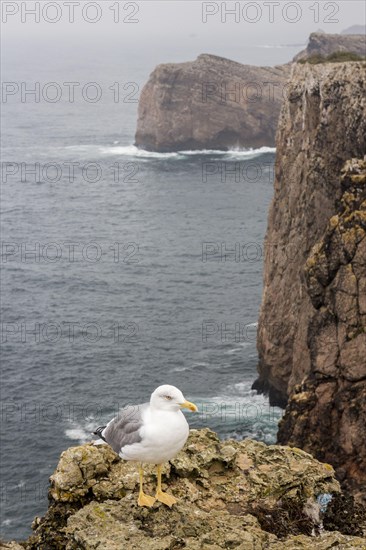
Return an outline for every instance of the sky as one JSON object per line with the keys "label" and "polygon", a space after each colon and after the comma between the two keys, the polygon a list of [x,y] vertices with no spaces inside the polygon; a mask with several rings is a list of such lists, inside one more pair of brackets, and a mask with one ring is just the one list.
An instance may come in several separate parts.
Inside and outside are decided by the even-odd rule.
{"label": "sky", "polygon": [[30,66],[43,66],[47,72],[46,79],[58,77],[58,64],[87,68],[95,72],[102,71],[107,64],[116,69],[123,64],[131,78],[144,80],[157,64],[163,63],[191,61],[204,52],[252,65],[271,66],[289,62],[306,44],[310,33],[320,29],[328,33],[338,33],[350,26],[366,22],[366,3],[362,0],[331,1],[327,0],[300,0],[296,1],[278,0],[237,1],[161,0],[130,1],[104,0],[94,1],[74,0],[1,1],[1,76],[3,80],[21,78],[23,70]]}
{"label": "sky", "polygon": [[[38,2],[2,1],[2,45],[6,48],[13,44],[15,40],[56,43],[66,41],[73,44],[86,43],[91,47],[121,44],[133,49],[149,46],[164,45],[170,47],[178,44],[183,48],[192,42],[200,52],[220,48],[224,51],[233,41],[244,45],[275,45],[304,42],[311,32],[321,29],[328,33],[337,33],[352,25],[365,22],[365,2],[352,0],[334,1],[299,0],[295,2],[284,0],[270,1],[212,2],[174,0],[131,2],[101,0],[94,2],[79,0],[51,2],[47,0]],[[36,22],[31,10],[36,11],[40,22]]]}

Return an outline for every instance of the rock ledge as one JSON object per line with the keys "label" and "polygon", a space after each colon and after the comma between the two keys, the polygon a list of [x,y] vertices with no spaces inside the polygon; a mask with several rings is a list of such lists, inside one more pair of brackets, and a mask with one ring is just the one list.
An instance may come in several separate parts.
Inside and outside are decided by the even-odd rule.
{"label": "rock ledge", "polygon": [[[308,548],[314,546],[324,550],[340,544],[343,549],[365,549],[364,540],[360,537],[344,535],[336,531],[324,531],[315,538],[302,534],[305,521],[307,529],[319,524],[319,508],[315,498],[321,494],[339,494],[340,488],[331,466],[319,462],[302,450],[283,446],[268,446],[263,443],[247,440],[239,442],[234,440],[220,441],[214,432],[205,429],[191,431],[190,437],[183,451],[164,468],[167,491],[172,492],[180,501],[171,509],[157,502],[152,509],[140,508],[136,504],[138,477],[135,465],[123,461],[107,446],[84,445],[68,449],[62,454],[55,473],[51,477],[49,509],[45,517],[34,521],[34,533],[25,544],[26,549],[108,550],[137,549],[171,550],[180,548],[217,550],[221,548],[291,550]],[[284,539],[261,527],[263,508],[270,514],[285,501],[288,508],[301,509],[301,521],[288,526],[290,534]],[[146,476],[145,491],[151,495],[155,489],[155,478],[150,470]]]}

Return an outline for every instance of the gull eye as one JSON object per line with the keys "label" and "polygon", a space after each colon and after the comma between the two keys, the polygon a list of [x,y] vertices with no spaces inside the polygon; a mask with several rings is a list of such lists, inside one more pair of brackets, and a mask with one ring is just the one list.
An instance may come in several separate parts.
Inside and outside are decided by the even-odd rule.
{"label": "gull eye", "polygon": [[165,395],[164,397],[165,399],[170,401],[171,399],[172,401],[172,397],[168,395]]}

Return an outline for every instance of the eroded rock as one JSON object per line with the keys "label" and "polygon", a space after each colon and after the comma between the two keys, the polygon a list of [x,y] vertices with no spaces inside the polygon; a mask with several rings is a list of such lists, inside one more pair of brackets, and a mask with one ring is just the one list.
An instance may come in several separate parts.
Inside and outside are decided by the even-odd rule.
{"label": "eroded rock", "polygon": [[290,72],[289,65],[274,67],[259,67],[243,64],[213,55],[202,54],[194,62],[164,64],[156,67],[142,90],[139,102],[137,127],[135,139],[136,145],[144,149],[156,151],[169,151],[203,149],[216,149],[225,150],[237,147],[249,147],[274,146],[277,123],[283,96],[286,92],[285,84]]}
{"label": "eroded rock", "polygon": [[[294,387],[284,416],[280,423],[278,442],[299,446],[335,466],[339,479],[360,500],[366,501],[366,321],[363,308],[363,282],[366,275],[365,257],[366,229],[366,159],[353,159],[347,162],[342,172],[340,187],[343,191],[338,210],[328,223],[323,236],[313,248],[305,265],[304,272],[309,297],[314,307],[303,329],[307,334],[307,343],[310,356],[310,367],[299,389]],[[305,391],[313,398],[302,402],[298,397]]]}
{"label": "eroded rock", "polygon": [[[268,389],[272,403],[283,405],[294,390],[313,369],[312,362],[316,360],[318,372],[326,376],[336,377],[336,351],[326,343],[334,338],[334,325],[333,314],[338,316],[336,341],[356,334],[360,315],[364,320],[365,298],[359,288],[364,288],[365,267],[364,210],[353,207],[358,202],[362,184],[362,175],[357,173],[356,165],[352,177],[340,179],[340,174],[345,162],[352,158],[362,158],[366,149],[366,82],[364,78],[366,63],[351,62],[319,65],[294,65],[288,88],[288,99],[284,102],[279,121],[273,202],[270,209],[265,245],[264,276],[264,290],[258,327],[259,379],[255,387]],[[332,253],[328,255],[321,241],[326,231],[332,241]],[[332,313],[322,305],[333,299]],[[340,221],[340,200],[344,213]],[[317,349],[308,345],[310,337]],[[305,278],[304,268],[306,261],[308,276]],[[316,272],[316,276],[312,276],[312,262]],[[320,312],[313,320],[315,310]]]}
{"label": "eroded rock", "polygon": [[364,34],[331,34],[315,32],[310,35],[308,44],[305,50],[304,50],[295,56],[294,61],[306,59],[315,55],[326,57],[337,52],[350,52],[360,56],[366,56],[366,46]]}
{"label": "eroded rock", "polygon": [[[285,501],[302,509],[311,526],[314,519],[314,506],[319,517],[319,507],[316,503],[316,496],[324,493],[339,494],[340,488],[331,466],[319,462],[306,452],[285,446],[269,446],[256,441],[220,441],[213,431],[205,430],[192,430],[184,450],[164,468],[163,482],[167,491],[173,493],[179,502],[171,509],[157,501],[151,509],[137,507],[138,473],[136,465],[121,460],[108,446],[88,444],[68,449],[62,454],[55,473],[51,476],[50,507],[44,519],[36,519],[34,526],[35,532],[27,542],[27,549],[46,549],[89,550],[93,549],[116,550],[123,548],[169,549],[234,548],[249,550],[280,548],[305,548],[305,544],[313,544],[311,536],[291,536],[292,528],[289,521],[287,538],[281,540],[273,533],[261,527],[259,509],[272,510]],[[362,548],[360,538],[334,532],[322,534],[315,539],[320,548],[329,548],[336,542],[354,544],[353,548]],[[146,468],[145,491],[154,495],[156,480],[152,468]]]}

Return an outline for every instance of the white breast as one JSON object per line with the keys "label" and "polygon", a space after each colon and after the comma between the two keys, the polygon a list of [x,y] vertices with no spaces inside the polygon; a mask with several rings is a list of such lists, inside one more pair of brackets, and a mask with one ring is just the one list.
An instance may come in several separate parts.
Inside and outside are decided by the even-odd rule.
{"label": "white breast", "polygon": [[126,446],[121,451],[120,456],[124,459],[156,464],[160,464],[166,462],[174,457],[183,447],[188,437],[189,431],[189,427],[184,415],[180,410],[176,411],[158,411],[148,408],[145,413],[143,419],[143,425],[140,430],[140,434],[142,438],[142,442]]}

